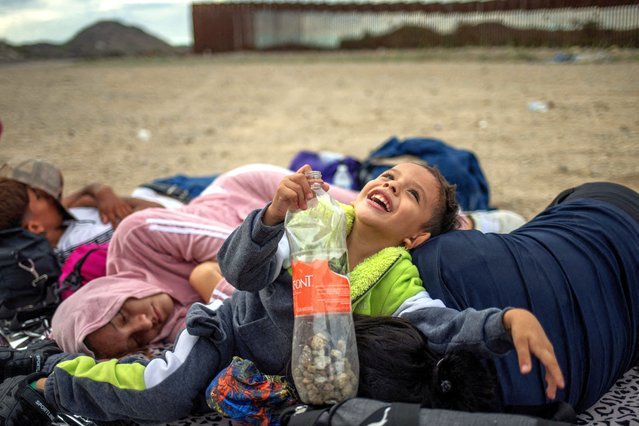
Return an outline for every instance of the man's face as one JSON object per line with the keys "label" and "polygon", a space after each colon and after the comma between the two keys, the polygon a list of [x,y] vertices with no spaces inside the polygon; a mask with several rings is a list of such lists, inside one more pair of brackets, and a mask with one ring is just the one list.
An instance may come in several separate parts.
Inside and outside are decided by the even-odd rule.
{"label": "man's face", "polygon": [[434,207],[439,201],[439,182],[427,169],[419,165],[410,163],[402,163],[386,171],[375,179],[367,183],[358,195],[354,203],[357,221],[369,227],[371,231],[377,233],[388,240],[389,245],[401,245],[408,239],[425,233],[424,225],[433,217]]}
{"label": "man's face", "polygon": [[88,335],[85,341],[98,358],[106,358],[117,357],[143,349],[157,337],[174,310],[174,301],[167,293],[161,293],[139,299],[133,298],[127,299],[114,317],[109,323]]}
{"label": "man's face", "polygon": [[62,232],[63,217],[54,199],[49,195],[37,189],[27,188],[29,200],[28,208],[23,220],[23,227],[33,233],[45,236],[54,248]]}

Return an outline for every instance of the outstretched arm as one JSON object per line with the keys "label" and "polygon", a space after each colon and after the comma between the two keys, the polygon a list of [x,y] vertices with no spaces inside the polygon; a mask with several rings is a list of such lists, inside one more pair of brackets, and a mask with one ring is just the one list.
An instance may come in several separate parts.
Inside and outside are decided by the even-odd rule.
{"label": "outstretched arm", "polygon": [[520,370],[522,374],[528,374],[531,370],[531,353],[535,355],[544,366],[546,370],[545,379],[547,383],[546,394],[549,399],[555,399],[557,388],[563,389],[565,385],[563,376],[551,343],[537,318],[530,312],[524,309],[511,309],[506,311],[503,317],[503,323],[506,330],[510,331],[513,342],[518,358]]}
{"label": "outstretched arm", "polygon": [[400,314],[400,316],[410,321],[426,336],[429,347],[436,352],[445,353],[457,349],[468,350],[483,356],[503,355],[514,347],[518,356],[521,374],[528,374],[531,370],[531,353],[537,356],[546,369],[547,397],[554,400],[557,388],[564,389],[564,379],[552,346],[537,318],[527,310],[518,308],[502,310],[495,308],[480,310],[468,309],[461,311],[448,308],[430,307]]}
{"label": "outstretched arm", "polygon": [[64,198],[63,205],[68,208],[73,207],[94,207],[98,209],[103,223],[110,222],[114,228],[127,216],[135,211],[150,207],[162,207],[160,204],[130,197],[118,197],[110,186],[100,183],[92,183]]}

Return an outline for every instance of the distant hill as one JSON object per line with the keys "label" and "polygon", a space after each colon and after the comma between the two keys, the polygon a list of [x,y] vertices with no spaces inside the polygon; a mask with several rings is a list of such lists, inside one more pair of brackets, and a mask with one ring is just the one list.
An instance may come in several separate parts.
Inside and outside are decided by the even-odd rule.
{"label": "distant hill", "polygon": [[20,60],[22,56],[14,47],[0,40],[0,63],[5,62],[10,62]]}
{"label": "distant hill", "polygon": [[81,30],[67,42],[62,44],[40,43],[15,46],[0,42],[0,62],[4,62],[28,59],[84,58],[92,58],[130,56],[164,56],[185,53],[186,49],[174,47],[160,39],[149,34],[137,27],[124,25],[116,21],[101,21]]}
{"label": "distant hill", "polygon": [[52,59],[68,57],[69,56],[64,46],[50,43],[37,43],[35,44],[24,45],[16,47],[16,48],[20,53],[23,58]]}
{"label": "distant hill", "polygon": [[165,42],[151,35],[136,27],[124,25],[115,21],[101,21],[78,32],[65,46],[68,53],[74,57],[132,56],[143,55],[164,55],[174,53],[174,48]]}

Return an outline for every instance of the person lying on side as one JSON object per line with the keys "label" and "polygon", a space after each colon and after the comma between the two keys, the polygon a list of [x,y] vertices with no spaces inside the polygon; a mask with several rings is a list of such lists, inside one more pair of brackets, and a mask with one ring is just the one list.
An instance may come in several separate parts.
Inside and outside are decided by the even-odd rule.
{"label": "person lying on side", "polygon": [[136,211],[151,207],[162,207],[158,203],[130,197],[119,197],[110,186],[100,183],[93,183],[67,196],[63,196],[63,174],[54,164],[44,160],[31,158],[15,158],[0,165],[0,196],[3,200],[3,205],[0,209],[0,230],[16,227],[22,227],[36,234],[45,236],[55,251],[61,265],[74,249],[83,244],[108,242],[111,238],[114,230],[124,218]]}
{"label": "person lying on side", "polygon": [[[61,304],[53,319],[53,336],[66,352],[82,352],[102,358],[115,357],[142,350],[149,345],[173,343],[179,329],[183,327],[186,311],[191,304],[197,301],[222,300],[235,290],[222,276],[216,263],[216,254],[223,241],[235,227],[239,226],[252,210],[262,207],[273,198],[281,180],[293,172],[284,168],[262,164],[253,164],[230,170],[213,181],[206,190],[187,205],[174,209],[147,209],[133,214],[125,219],[114,234],[108,259],[107,276],[94,280]],[[341,202],[351,203],[358,193],[333,186],[330,193]],[[160,315],[148,315],[154,296],[164,301],[165,311]],[[448,229],[456,226],[454,205],[448,215]]]}

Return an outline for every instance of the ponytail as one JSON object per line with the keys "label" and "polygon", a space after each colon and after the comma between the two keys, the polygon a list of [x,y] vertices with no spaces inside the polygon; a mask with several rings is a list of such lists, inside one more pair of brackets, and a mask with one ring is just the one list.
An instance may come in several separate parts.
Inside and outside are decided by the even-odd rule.
{"label": "ponytail", "polygon": [[497,385],[495,377],[478,357],[468,351],[457,351],[445,355],[434,364],[430,379],[430,386],[425,393],[422,405],[433,408],[450,409],[466,411],[497,411],[499,406],[496,389]]}

